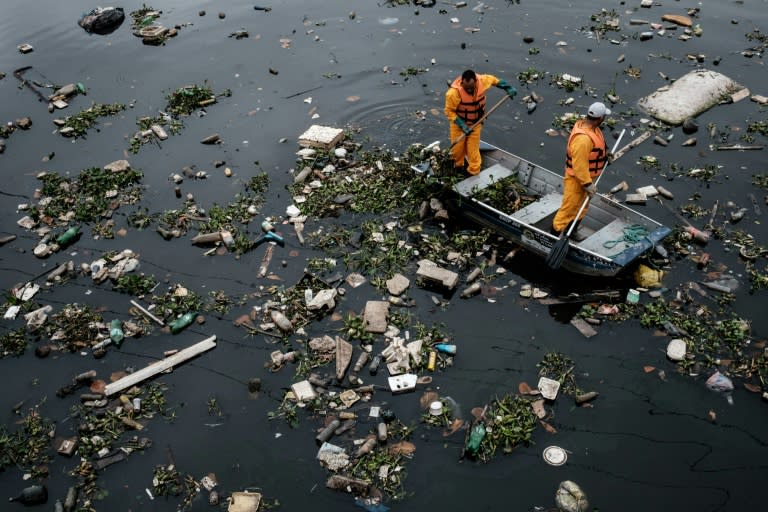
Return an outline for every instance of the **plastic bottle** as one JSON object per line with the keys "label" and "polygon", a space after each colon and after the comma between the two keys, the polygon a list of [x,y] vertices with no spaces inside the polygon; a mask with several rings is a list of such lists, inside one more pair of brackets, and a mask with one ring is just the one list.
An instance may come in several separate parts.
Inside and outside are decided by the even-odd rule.
{"label": "plastic bottle", "polygon": [[484,438],[486,433],[486,429],[484,424],[479,422],[472,429],[466,447],[467,452],[474,457],[478,453],[482,439]]}
{"label": "plastic bottle", "polygon": [[478,282],[474,282],[463,290],[460,295],[463,298],[467,298],[477,293],[481,290],[481,284]]}
{"label": "plastic bottle", "polygon": [[169,324],[170,328],[172,334],[176,334],[180,332],[192,323],[197,316],[197,312],[188,312],[180,317]]}
{"label": "plastic bottle", "polygon": [[387,440],[388,434],[387,424],[383,421],[378,424],[377,429],[377,437],[379,442],[384,442]]}
{"label": "plastic bottle", "polygon": [[74,241],[79,233],[79,226],[72,226],[63,233],[56,238],[56,241],[59,246],[64,247],[68,245]]}
{"label": "plastic bottle", "polygon": [[710,238],[710,233],[705,231],[701,231],[692,226],[686,226],[685,230],[693,239],[702,244],[707,244]]}
{"label": "plastic bottle", "polygon": [[430,371],[434,371],[436,367],[437,352],[433,350],[432,349],[429,353],[427,368]]}
{"label": "plastic bottle", "polygon": [[451,355],[455,355],[456,353],[457,348],[455,344],[451,344],[439,343],[434,346],[434,348],[440,352],[445,353]]}
{"label": "plastic bottle", "polygon": [[118,319],[113,319],[110,324],[110,338],[113,343],[119,348],[121,344],[124,339],[124,334],[121,321]]}
{"label": "plastic bottle", "polygon": [[372,376],[377,374],[382,358],[382,356],[377,354],[378,355],[374,356],[369,366],[369,372]]}
{"label": "plastic bottle", "polygon": [[9,502],[17,502],[26,505],[32,505],[43,504],[47,502],[48,496],[47,488],[43,485],[32,485],[22,490],[22,492],[15,498],[9,498]]}
{"label": "plastic bottle", "polygon": [[334,435],[334,431],[341,426],[341,422],[337,419],[333,419],[325,429],[319,433],[316,437],[316,441],[319,446],[326,442]]}
{"label": "plastic bottle", "polygon": [[375,437],[369,437],[358,449],[355,455],[357,457],[364,455],[371,452],[376,445],[377,441]]}

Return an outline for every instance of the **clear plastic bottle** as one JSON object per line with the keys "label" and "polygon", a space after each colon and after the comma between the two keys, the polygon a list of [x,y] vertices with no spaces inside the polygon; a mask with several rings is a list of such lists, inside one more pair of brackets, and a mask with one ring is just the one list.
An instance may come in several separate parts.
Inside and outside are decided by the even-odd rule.
{"label": "clear plastic bottle", "polygon": [[17,502],[26,505],[32,505],[43,504],[47,502],[48,496],[47,488],[43,485],[32,485],[22,490],[22,492],[16,498],[9,498],[9,502]]}
{"label": "clear plastic bottle", "polygon": [[124,334],[121,321],[118,319],[113,319],[110,324],[110,338],[114,345],[119,348],[121,344],[124,339]]}

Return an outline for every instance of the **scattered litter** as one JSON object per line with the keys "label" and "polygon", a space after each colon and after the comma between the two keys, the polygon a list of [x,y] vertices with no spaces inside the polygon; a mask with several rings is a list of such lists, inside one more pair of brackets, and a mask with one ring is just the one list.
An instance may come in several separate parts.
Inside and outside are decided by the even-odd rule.
{"label": "scattered litter", "polygon": [[566,463],[567,459],[567,452],[563,449],[557,446],[550,446],[543,449],[542,456],[546,463],[553,466],[560,466]]}
{"label": "scattered litter", "polygon": [[590,338],[598,334],[598,332],[582,318],[574,317],[569,323],[576,328],[585,338]]}
{"label": "scattered litter", "polygon": [[117,7],[97,7],[82,16],[77,24],[87,32],[101,35],[105,35],[114,32],[123,23],[125,16],[123,8]]}
{"label": "scattered litter", "polygon": [[555,496],[555,501],[558,508],[561,512],[587,512],[589,509],[589,503],[586,495],[576,483],[567,480],[560,483]]}
{"label": "scattered litter", "polygon": [[343,130],[339,128],[335,128],[318,125],[312,125],[309,129],[299,136],[298,141],[299,145],[306,148],[320,148],[327,149],[332,147],[339,143],[343,137]]}
{"label": "scattered litter", "polygon": [[154,376],[202,353],[215,347],[216,345],[216,336],[214,335],[198,343],[180,351],[172,356],[153,363],[146,367],[107,385],[104,391],[106,396],[110,396]]}
{"label": "scattered litter", "polygon": [[731,95],[745,88],[726,76],[719,73],[703,69],[698,69],[690,72],[678,79],[673,84],[663,86],[650,95],[642,98],[638,102],[638,106],[649,114],[671,125],[679,125],[687,118],[693,117],[707,110],[721,101],[723,95]]}
{"label": "scattered litter", "polygon": [[555,400],[557,396],[558,392],[560,388],[560,382],[546,377],[541,376],[539,380],[537,387],[541,393],[543,397],[549,400]]}
{"label": "scattered litter", "polygon": [[687,349],[685,341],[681,339],[673,339],[668,344],[666,353],[668,358],[673,361],[677,362],[682,361],[685,357]]}

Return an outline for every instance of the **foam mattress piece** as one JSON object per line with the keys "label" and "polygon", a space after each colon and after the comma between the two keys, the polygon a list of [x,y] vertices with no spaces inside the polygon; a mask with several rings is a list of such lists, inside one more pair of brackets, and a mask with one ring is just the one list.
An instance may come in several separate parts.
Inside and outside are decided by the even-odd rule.
{"label": "foam mattress piece", "polygon": [[672,125],[681,125],[686,118],[694,117],[719,103],[724,96],[729,96],[746,88],[725,75],[710,70],[700,69],[688,73],[671,84],[663,86],[651,94],[642,98],[638,102],[638,107],[648,114],[662,121]]}

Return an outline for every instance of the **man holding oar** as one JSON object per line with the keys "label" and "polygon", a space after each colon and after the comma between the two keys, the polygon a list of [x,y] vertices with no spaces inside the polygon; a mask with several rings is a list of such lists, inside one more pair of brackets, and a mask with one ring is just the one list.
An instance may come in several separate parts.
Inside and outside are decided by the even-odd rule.
{"label": "man holding oar", "polygon": [[[479,174],[481,167],[480,142],[482,123],[487,116],[507,98],[514,98],[517,92],[515,88],[504,80],[489,74],[477,74],[472,70],[466,70],[462,75],[454,80],[445,95],[445,113],[450,124],[451,152],[454,162],[454,170],[461,172],[465,171],[465,159],[468,160],[468,172],[472,175]],[[507,95],[496,105],[486,113],[486,92],[492,85],[505,91]]]}
{"label": "man holding oar", "polygon": [[570,227],[571,222],[576,222],[573,231],[578,230],[578,225],[587,212],[587,207],[580,208],[587,198],[592,196],[596,191],[593,183],[601,173],[606,164],[608,157],[604,137],[600,127],[604,120],[611,112],[603,103],[596,102],[589,106],[586,118],[575,122],[567,143],[565,173],[563,183],[563,197],[561,205],[553,220],[552,233],[558,235]]}

